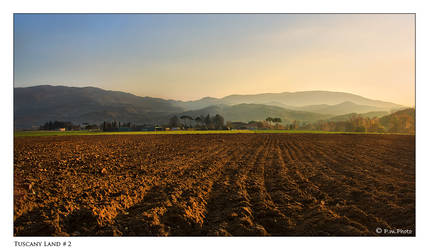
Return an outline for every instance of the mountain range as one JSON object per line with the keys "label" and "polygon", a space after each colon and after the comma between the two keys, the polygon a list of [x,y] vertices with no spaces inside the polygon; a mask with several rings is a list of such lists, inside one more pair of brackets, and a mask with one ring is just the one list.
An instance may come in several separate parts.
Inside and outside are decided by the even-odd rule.
{"label": "mountain range", "polygon": [[206,97],[195,101],[166,100],[159,98],[137,96],[132,94],[118,91],[111,91],[93,87],[73,87],[42,85],[31,87],[20,87],[14,88],[14,120],[16,129],[23,129],[38,126],[48,121],[60,120],[76,123],[93,123],[98,124],[104,121],[110,121],[114,120],[139,124],[162,124],[167,123],[169,118],[174,115],[189,115],[193,117],[208,114],[212,115],[219,114],[225,117],[225,121],[239,121],[262,120],[269,116],[274,117],[279,117],[285,122],[296,120],[308,122],[313,122],[318,120],[341,119],[353,113],[365,113],[375,116],[381,116],[407,107],[389,102],[369,99],[361,96],[348,93],[324,91],[314,91],[271,93],[252,95],[232,95],[221,98]]}
{"label": "mountain range", "polygon": [[266,93],[262,94],[248,95],[231,95],[221,98],[206,97],[199,100],[186,102],[180,101],[170,100],[170,102],[185,109],[196,109],[219,104],[232,105],[245,103],[250,104],[261,104],[279,106],[288,109],[300,109],[304,111],[312,111],[311,109],[323,108],[330,105],[337,105],[343,103],[350,103],[382,109],[390,109],[400,107],[400,105],[388,102],[373,100],[357,95],[343,92],[321,91],[303,91],[301,92]]}

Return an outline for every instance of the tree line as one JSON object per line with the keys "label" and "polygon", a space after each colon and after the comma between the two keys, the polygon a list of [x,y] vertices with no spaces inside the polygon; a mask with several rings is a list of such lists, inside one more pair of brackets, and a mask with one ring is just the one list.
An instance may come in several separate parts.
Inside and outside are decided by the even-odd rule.
{"label": "tree line", "polygon": [[40,126],[40,130],[56,130],[62,128],[64,128],[68,130],[75,130],[79,128],[81,126],[73,124],[72,122],[64,121],[49,121],[44,124]]}
{"label": "tree line", "polygon": [[168,126],[171,128],[178,128],[185,129],[192,128],[210,130],[219,130],[226,129],[225,124],[224,117],[218,114],[212,117],[208,113],[206,116],[202,115],[198,116],[194,118],[190,116],[186,115],[181,116],[179,117],[175,115],[170,118],[169,121]]}
{"label": "tree line", "polygon": [[314,123],[308,124],[304,124],[296,129],[305,130],[330,131],[333,132],[366,132],[389,133],[415,133],[415,111],[411,109],[408,109],[391,114],[380,118],[376,117],[371,118],[367,117],[363,117],[359,115],[355,115],[351,116],[348,120],[344,121],[319,121]]}
{"label": "tree line", "polygon": [[194,118],[190,116],[183,115],[179,117],[175,115],[169,118],[169,123],[162,125],[157,125],[149,124],[139,125],[130,122],[110,121],[104,121],[100,125],[84,123],[82,125],[76,125],[68,121],[49,121],[39,127],[40,130],[56,130],[64,128],[67,130],[79,130],[83,129],[88,130],[116,131],[127,130],[133,131],[148,130],[182,129],[191,129],[214,130],[221,130],[226,129],[224,117],[218,114],[211,116],[208,114],[205,116],[201,115]]}
{"label": "tree line", "polygon": [[238,122],[229,122],[225,123],[224,117],[218,114],[214,116],[210,116],[210,114],[197,116],[193,117],[188,115],[176,116],[178,115],[171,116],[166,124],[162,125],[139,125],[129,122],[105,121],[99,125],[84,123],[80,126],[68,121],[50,121],[40,126],[40,130],[57,130],[61,128],[68,130],[78,130],[82,129],[89,130],[116,131],[153,131],[171,129],[186,129],[209,130],[240,129],[274,129],[297,130],[329,131],[334,132],[367,132],[390,133],[415,133],[415,109],[406,109],[380,118],[376,117],[371,118],[367,117],[363,117],[357,114],[351,116],[348,120],[342,121],[335,121],[323,120],[311,123],[307,123],[300,121],[287,121],[282,123],[282,119],[278,117],[268,117],[264,120],[260,121]]}

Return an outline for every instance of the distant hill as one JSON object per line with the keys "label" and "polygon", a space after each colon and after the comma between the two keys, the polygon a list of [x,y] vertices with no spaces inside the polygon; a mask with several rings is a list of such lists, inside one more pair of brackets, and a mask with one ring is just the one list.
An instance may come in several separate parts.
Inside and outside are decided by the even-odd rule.
{"label": "distant hill", "polygon": [[110,91],[92,87],[72,87],[43,85],[31,87],[14,89],[14,125],[16,129],[23,129],[41,125],[48,121],[68,121],[78,124],[84,123],[99,124],[105,121],[112,121],[131,122],[137,124],[166,124],[172,115],[189,115],[193,117],[208,114],[212,115],[219,114],[225,117],[225,121],[238,121],[245,122],[253,120],[263,120],[268,117],[279,117],[286,123],[294,120],[306,122],[312,122],[320,120],[326,120],[335,116],[353,113],[384,112],[394,109],[405,108],[396,104],[368,99],[363,97],[347,93],[320,91],[312,91],[288,93],[249,95],[233,95],[222,98],[205,97],[199,100],[190,102],[171,100],[165,100],[160,98],[142,97],[119,91]]}
{"label": "distant hill", "polygon": [[[377,110],[365,110],[364,112],[386,110],[387,111],[403,107],[400,105],[383,101],[373,100],[357,95],[342,92],[320,91],[305,91],[301,92],[270,93],[251,95],[232,95],[221,98],[215,98],[207,97],[199,100],[186,102],[170,100],[174,105],[187,109],[185,110],[199,109],[210,106],[223,104],[224,105],[232,105],[245,103],[248,104],[262,104],[279,106],[284,108],[296,110],[309,111],[305,106],[318,105],[324,105],[328,108],[329,105],[336,105],[343,104],[344,106],[349,105],[352,103],[359,106],[366,106],[375,107]],[[349,111],[342,114],[353,112],[363,112],[357,110],[355,111]],[[339,114],[338,112],[334,114]]]}
{"label": "distant hill", "polygon": [[40,125],[49,120],[55,120],[70,121],[76,123],[88,122],[91,123],[98,123],[104,120],[117,120],[144,123],[165,121],[167,115],[174,113],[183,112],[182,108],[173,105],[169,102],[160,98],[142,97],[127,93],[116,91],[109,91],[92,87],[79,88],[75,87],[55,86],[45,85],[25,88],[14,88],[14,114],[15,128],[29,128]]}
{"label": "distant hill", "polygon": [[221,105],[226,104],[219,99],[210,97],[204,97],[204,98],[194,101],[185,101],[169,100],[169,102],[173,105],[177,106],[186,110],[193,110],[205,108],[210,106]]}
{"label": "distant hill", "polygon": [[359,113],[361,114],[355,113],[350,113],[343,115],[335,116],[328,119],[330,121],[335,121],[333,122],[342,121],[347,121],[351,118],[359,115],[360,116],[365,118],[369,118],[380,117],[390,114],[386,111],[374,111],[376,112]]}
{"label": "distant hill", "polygon": [[305,106],[297,108],[299,110],[307,111],[325,114],[336,115],[342,115],[350,113],[364,113],[378,111],[388,111],[389,109],[384,108],[380,107],[364,105],[359,105],[349,101],[334,105],[325,105],[327,104],[315,105]]}
{"label": "distant hill", "polygon": [[207,114],[214,115],[219,114],[223,116],[226,121],[237,121],[246,122],[254,120],[264,120],[268,117],[277,117],[281,118],[283,122],[290,122],[296,120],[308,122],[313,122],[318,120],[327,119],[329,115],[315,113],[303,111],[290,110],[275,106],[259,104],[240,104],[231,106],[225,105],[220,105],[207,107],[202,109],[183,112],[181,115],[188,115],[194,117]]}

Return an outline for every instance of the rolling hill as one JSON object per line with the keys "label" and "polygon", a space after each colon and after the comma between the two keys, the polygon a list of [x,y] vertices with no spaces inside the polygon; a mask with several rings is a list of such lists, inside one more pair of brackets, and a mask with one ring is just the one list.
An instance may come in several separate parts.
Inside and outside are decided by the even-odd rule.
{"label": "rolling hill", "polygon": [[348,121],[349,119],[358,115],[362,117],[367,118],[382,117],[389,114],[388,112],[384,111],[373,111],[375,112],[359,113],[361,114],[355,113],[350,113],[343,115],[335,116],[328,119],[330,121],[338,122],[339,121]]}
{"label": "rolling hill", "polygon": [[211,116],[218,114],[222,115],[226,121],[237,121],[246,122],[254,120],[264,120],[268,117],[277,117],[281,118],[283,122],[290,122],[294,120],[309,122],[313,122],[318,120],[327,119],[329,115],[315,113],[311,112],[291,110],[286,109],[276,106],[267,105],[261,104],[239,104],[235,105],[222,105],[212,106],[197,110],[193,110],[184,112],[179,115],[188,115],[193,117],[197,116],[210,114]]}
{"label": "rolling hill", "polygon": [[[186,102],[170,100],[171,103],[187,110],[199,109],[215,105],[233,105],[245,103],[248,104],[262,104],[279,106],[288,109],[306,111],[318,111],[310,108],[319,108],[321,109],[326,108],[336,109],[335,105],[340,105],[337,109],[346,108],[352,104],[356,106],[363,106],[377,108],[374,110],[365,109],[365,112],[374,111],[389,111],[393,109],[403,108],[400,105],[388,102],[373,100],[358,95],[342,92],[320,91],[303,91],[301,92],[266,93],[265,94],[247,95],[232,95],[221,98],[216,98],[206,97],[199,100]],[[342,114],[353,112],[357,112],[359,110],[353,110]],[[337,112],[335,115],[341,114]]]}
{"label": "rolling hill", "polygon": [[415,109],[413,108],[410,108],[402,110],[396,112],[389,115],[384,116],[380,118],[380,122],[385,128],[387,132],[400,133],[410,133],[410,131],[414,132],[415,134]]}
{"label": "rolling hill", "polygon": [[320,105],[312,105],[295,108],[298,110],[313,112],[324,114],[337,115],[342,115],[350,113],[363,113],[372,112],[379,111],[377,112],[386,111],[390,110],[382,107],[363,105],[355,104],[355,103],[348,101],[347,102],[343,102],[339,104],[333,105],[322,104]]}
{"label": "rolling hill", "polygon": [[99,124],[105,121],[119,121],[140,124],[166,124],[172,115],[189,115],[193,117],[208,114],[212,115],[219,114],[225,117],[225,121],[240,121],[245,122],[253,120],[263,120],[268,116],[279,117],[285,122],[296,120],[310,122],[332,118],[339,115],[346,115],[352,113],[386,112],[392,109],[400,109],[404,107],[396,104],[373,100],[347,93],[320,91],[312,91],[288,93],[249,95],[233,95],[222,98],[206,97],[196,101],[187,101],[165,100],[160,98],[142,97],[119,91],[110,91],[92,87],[72,87],[43,85],[38,86],[14,89],[14,124],[16,129],[26,129],[43,124],[48,121],[70,121],[77,124],[86,123]]}
{"label": "rolling hill", "polygon": [[85,122],[94,123],[98,123],[104,120],[114,120],[129,121],[139,123],[161,122],[166,120],[166,116],[184,111],[183,109],[173,105],[169,102],[160,98],[142,97],[137,96],[127,93],[116,91],[107,91],[99,88],[89,87],[79,88],[75,87],[55,86],[45,85],[25,88],[14,88],[14,116],[15,128],[31,128],[31,126],[38,126],[49,120],[55,120],[70,121],[76,123],[81,123]]}

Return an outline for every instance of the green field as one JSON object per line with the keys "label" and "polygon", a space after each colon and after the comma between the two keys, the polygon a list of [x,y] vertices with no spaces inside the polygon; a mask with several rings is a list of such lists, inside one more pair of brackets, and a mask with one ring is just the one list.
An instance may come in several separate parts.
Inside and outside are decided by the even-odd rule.
{"label": "green field", "polygon": [[196,131],[191,130],[187,131],[140,131],[118,132],[104,132],[82,131],[24,131],[18,131],[14,132],[14,137],[35,136],[59,136],[82,135],[135,135],[158,134],[226,134],[249,133],[289,133],[293,134],[300,133],[325,134],[382,134],[380,133],[373,133],[351,132],[338,132],[316,131],[311,131],[289,130],[206,130]]}

